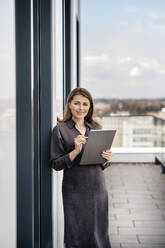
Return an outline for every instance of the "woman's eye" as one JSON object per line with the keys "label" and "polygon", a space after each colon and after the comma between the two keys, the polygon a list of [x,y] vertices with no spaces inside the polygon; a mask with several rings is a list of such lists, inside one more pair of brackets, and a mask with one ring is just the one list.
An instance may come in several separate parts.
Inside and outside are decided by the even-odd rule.
{"label": "woman's eye", "polygon": [[[76,102],[75,101],[74,105],[80,105],[80,103]],[[83,106],[88,106],[88,103],[84,103]]]}

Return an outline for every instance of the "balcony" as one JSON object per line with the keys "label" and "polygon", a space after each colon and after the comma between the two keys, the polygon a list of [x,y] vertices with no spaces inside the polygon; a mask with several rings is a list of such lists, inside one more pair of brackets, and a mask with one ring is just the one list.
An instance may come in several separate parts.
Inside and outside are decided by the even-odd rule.
{"label": "balcony", "polygon": [[165,119],[155,116],[140,115],[135,116],[131,115],[124,116],[111,116],[103,117],[99,119],[104,129],[117,129],[117,134],[114,141],[112,149],[113,153],[112,165],[109,169],[105,170],[105,174],[109,198],[109,231],[111,244],[112,248],[161,248],[165,247],[165,174],[164,176],[165,168],[164,164],[165,160],[165,144],[164,140],[165,134]]}
{"label": "balcony", "polygon": [[151,163],[145,164],[125,164],[112,164],[111,168],[106,170],[105,174],[109,197],[109,229],[111,245],[112,248],[164,248],[165,246],[165,175],[160,173],[160,166]]}

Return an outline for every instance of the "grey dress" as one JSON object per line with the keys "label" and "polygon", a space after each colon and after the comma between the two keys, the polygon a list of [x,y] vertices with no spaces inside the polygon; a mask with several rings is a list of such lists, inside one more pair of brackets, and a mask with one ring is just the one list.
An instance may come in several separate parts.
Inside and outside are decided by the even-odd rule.
{"label": "grey dress", "polygon": [[[111,165],[108,163],[106,167],[100,164],[86,165],[80,165],[80,161],[84,148],[84,144],[80,154],[72,161],[69,159],[69,154],[74,148],[74,138],[81,134],[75,127],[75,123],[72,119],[70,120],[56,125],[53,130],[51,140],[51,159],[50,157],[51,167],[58,171],[63,169],[64,171],[62,185],[62,190],[64,213],[64,242],[67,248],[111,248],[108,233],[108,197],[103,170]],[[95,124],[90,124],[85,121],[86,129],[85,137],[89,135],[90,129],[98,129],[99,127]]]}

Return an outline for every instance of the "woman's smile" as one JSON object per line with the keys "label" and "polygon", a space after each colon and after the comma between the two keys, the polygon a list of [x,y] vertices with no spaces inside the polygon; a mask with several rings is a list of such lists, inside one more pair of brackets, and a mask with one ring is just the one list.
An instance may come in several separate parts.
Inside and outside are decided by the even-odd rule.
{"label": "woman's smile", "polygon": [[85,112],[77,112],[77,114],[83,114]]}

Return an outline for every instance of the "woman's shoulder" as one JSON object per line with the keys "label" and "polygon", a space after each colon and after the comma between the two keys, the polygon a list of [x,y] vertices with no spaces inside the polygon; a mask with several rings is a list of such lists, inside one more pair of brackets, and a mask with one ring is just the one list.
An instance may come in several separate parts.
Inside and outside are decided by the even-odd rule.
{"label": "woman's shoulder", "polygon": [[62,138],[60,137],[64,135],[61,135],[66,132],[66,123],[65,122],[61,122],[59,123],[58,123],[53,127],[52,132],[52,136],[58,138]]}
{"label": "woman's shoulder", "polygon": [[64,128],[66,126],[66,122],[59,122],[53,127],[53,131],[59,130]]}

